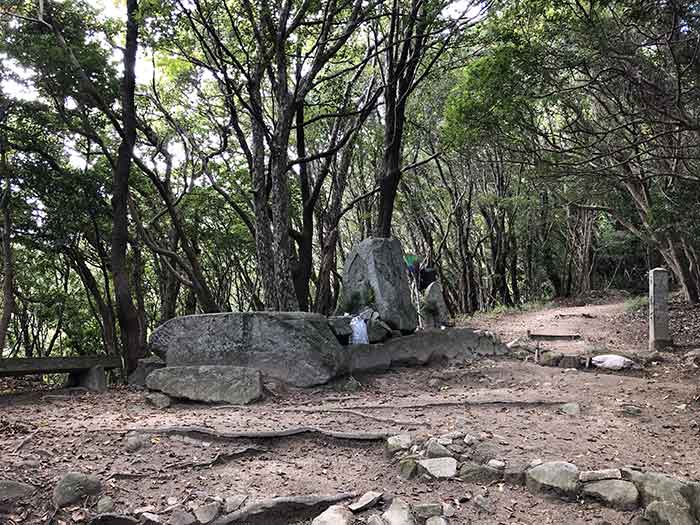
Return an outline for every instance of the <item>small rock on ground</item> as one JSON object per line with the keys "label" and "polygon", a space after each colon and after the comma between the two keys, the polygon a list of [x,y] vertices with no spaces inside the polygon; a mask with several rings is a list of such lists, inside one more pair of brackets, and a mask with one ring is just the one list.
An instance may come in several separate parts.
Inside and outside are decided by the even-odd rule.
{"label": "small rock on ground", "polygon": [[233,512],[239,509],[248,498],[248,495],[242,494],[237,495],[229,496],[225,498],[224,503],[224,512],[229,513]]}
{"label": "small rock on ground", "polygon": [[413,437],[409,434],[400,434],[387,438],[386,445],[387,449],[390,453],[394,453],[403,450],[408,450],[413,445],[414,441]]}
{"label": "small rock on ground", "polygon": [[199,522],[203,524],[207,524],[211,522],[215,519],[219,512],[221,506],[219,502],[212,502],[201,506],[194,510],[195,516]]}
{"label": "small rock on ground", "polygon": [[172,402],[171,398],[167,395],[162,393],[156,392],[151,392],[144,397],[147,403],[159,409],[164,409],[170,407]]}
{"label": "small rock on ground", "polygon": [[573,496],[577,493],[579,472],[577,467],[573,464],[561,461],[556,461],[552,462],[546,462],[532,468],[526,472],[526,487],[532,492],[552,492],[566,496]]}
{"label": "small rock on ground", "polygon": [[361,512],[374,506],[382,498],[383,494],[382,492],[370,491],[362,495],[357,501],[353,503],[348,506],[351,511],[355,513]]}
{"label": "small rock on ground", "polygon": [[451,451],[447,447],[442,444],[435,438],[431,438],[427,443],[426,450],[426,456],[429,458],[435,458],[452,457],[453,455]]}
{"label": "small rock on ground", "polygon": [[60,508],[80,500],[86,496],[99,493],[101,489],[101,482],[97,477],[77,472],[69,472],[62,477],[54,488],[53,495],[53,501],[56,507]]}
{"label": "small rock on ground", "polygon": [[177,508],[171,515],[168,521],[168,525],[194,525],[197,521],[193,515],[189,512],[184,511]]}
{"label": "small rock on ground", "polygon": [[457,473],[457,461],[453,458],[434,458],[432,459],[427,459],[418,461],[418,466],[421,471],[436,479],[446,479],[455,477]]}
{"label": "small rock on ground", "polygon": [[570,403],[566,403],[560,406],[559,409],[563,414],[574,416],[577,416],[581,414],[581,409],[579,403],[572,402]]}
{"label": "small rock on ground", "polygon": [[96,502],[96,513],[101,514],[112,512],[114,509],[114,503],[113,499],[109,496],[103,496]]}
{"label": "small rock on ground", "polygon": [[353,513],[346,507],[342,505],[332,505],[321,514],[315,518],[313,520],[311,525],[349,525],[353,519]]}
{"label": "small rock on ground", "polygon": [[618,479],[622,479],[621,471],[618,469],[602,469],[604,470],[584,471],[580,472],[579,477],[579,481],[584,482],[605,480]]}
{"label": "small rock on ground", "polygon": [[426,525],[449,525],[449,523],[446,518],[440,517],[435,516],[430,518],[426,521]]}
{"label": "small rock on ground", "polygon": [[416,525],[416,522],[411,512],[408,504],[400,498],[395,498],[387,511],[382,514],[382,518],[387,525]]}
{"label": "small rock on ground", "polygon": [[437,502],[438,503],[426,503],[418,504],[413,506],[413,512],[416,517],[423,520],[427,519],[431,517],[438,516],[442,515],[443,508],[441,503]]}

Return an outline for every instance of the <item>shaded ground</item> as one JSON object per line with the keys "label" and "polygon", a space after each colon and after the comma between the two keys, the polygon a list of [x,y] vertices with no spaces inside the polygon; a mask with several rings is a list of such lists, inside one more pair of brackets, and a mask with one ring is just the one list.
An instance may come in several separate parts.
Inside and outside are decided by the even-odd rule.
{"label": "shaded ground", "polygon": [[[37,391],[0,396],[0,477],[30,483],[38,488],[34,499],[9,518],[9,523],[46,523],[53,514],[50,491],[61,474],[73,470],[95,473],[104,481],[104,493],[114,497],[118,513],[150,505],[158,512],[174,505],[195,506],[211,498],[247,493],[251,499],[275,496],[378,490],[417,502],[447,501],[458,509],[451,523],[472,524],[628,524],[636,513],[614,511],[585,500],[570,504],[531,495],[522,488],[501,484],[481,486],[456,480],[433,482],[399,479],[397,465],[384,454],[382,444],[304,436],[267,441],[223,441],[157,434],[150,436],[150,446],[131,454],[124,449],[128,429],[196,425],[228,432],[239,430],[277,430],[300,425],[340,431],[411,431],[423,436],[442,434],[453,430],[488,433],[478,452],[483,457],[503,458],[508,462],[565,459],[585,469],[635,464],[684,478],[700,479],[700,433],[697,396],[698,370],[683,363],[678,351],[663,353],[663,361],[635,375],[617,375],[543,367],[507,358],[483,359],[459,366],[445,365],[391,371],[387,374],[358,378],[363,385],[356,393],[339,392],[344,383],[302,391],[280,391],[254,406],[222,408],[180,404],[163,411],[144,405],[142,392],[119,388],[100,394]],[[608,304],[557,308],[474,321],[508,339],[541,325],[578,329],[587,343],[604,344],[611,350],[645,348],[645,315],[626,313],[620,301]],[[568,417],[544,402],[581,402],[583,414]],[[251,445],[265,450],[202,467],[196,466]],[[399,408],[439,400],[461,402],[503,402],[488,404],[419,408]],[[684,349],[700,343],[693,335],[694,326],[684,331],[674,324],[674,337],[681,338]],[[478,509],[467,496],[485,494],[491,512]],[[386,421],[320,409],[347,407]],[[630,403],[642,409],[639,416],[627,416],[621,407]],[[692,324],[697,320],[698,309],[687,309],[680,316]],[[57,517],[68,523],[79,506]],[[594,318],[564,315],[581,313],[581,307]],[[88,499],[84,507],[94,507],[94,499]],[[312,412],[293,412],[299,407]]]}

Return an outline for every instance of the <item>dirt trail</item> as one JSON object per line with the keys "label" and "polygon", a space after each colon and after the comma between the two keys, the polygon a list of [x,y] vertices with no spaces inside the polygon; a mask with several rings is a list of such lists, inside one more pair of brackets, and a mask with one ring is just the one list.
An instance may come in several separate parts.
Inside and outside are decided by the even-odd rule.
{"label": "dirt trail", "polygon": [[629,321],[625,319],[625,303],[622,299],[603,304],[588,304],[581,306],[555,306],[541,310],[517,312],[509,312],[498,315],[484,315],[471,320],[465,324],[494,332],[506,342],[517,339],[528,340],[528,332],[552,334],[579,334],[581,339],[573,340],[556,340],[539,342],[541,348],[555,350],[564,353],[580,353],[591,350],[608,349],[611,353],[620,352],[629,353],[646,351],[646,335],[643,326],[634,327],[635,337],[626,337],[625,333],[630,331]]}

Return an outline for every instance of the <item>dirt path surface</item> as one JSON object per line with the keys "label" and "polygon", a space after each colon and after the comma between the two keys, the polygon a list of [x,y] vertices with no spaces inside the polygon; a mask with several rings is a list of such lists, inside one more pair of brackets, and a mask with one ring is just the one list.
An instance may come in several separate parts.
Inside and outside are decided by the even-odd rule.
{"label": "dirt path surface", "polygon": [[[457,431],[483,436],[470,452],[472,459],[504,459],[507,463],[528,462],[535,458],[572,461],[582,470],[634,464],[687,479],[700,479],[700,444],[696,369],[688,367],[677,353],[668,352],[661,363],[634,374],[618,375],[543,367],[509,358],[481,359],[458,365],[440,364],[357,378],[361,385],[356,392],[344,392],[345,381],[317,389],[280,391],[259,404],[243,407],[217,407],[180,403],[162,411],[144,404],[142,391],[115,388],[104,394],[56,392],[34,392],[0,395],[0,478],[29,483],[37,489],[30,503],[4,517],[6,523],[47,523],[54,514],[50,494],[59,477],[69,471],[92,473],[103,481],[103,494],[113,497],[116,512],[128,513],[147,506],[167,524],[173,507],[194,508],[211,500],[241,494],[252,500],[265,497],[378,490],[414,503],[445,502],[457,509],[452,524],[629,524],[640,512],[619,512],[586,500],[568,503],[529,494],[524,488],[503,483],[480,485],[457,480],[435,481],[400,479],[396,461],[385,454],[383,442],[340,439],[308,434],[278,439],[217,440],[207,436],[158,433],[160,427],[193,425],[220,432],[278,430],[302,426],[342,432],[415,433],[419,438]],[[638,329],[619,303],[585,307],[593,319],[560,315],[580,312],[576,307],[501,316],[487,323],[490,329],[506,337],[519,336],[529,328],[577,329],[590,341],[632,349],[639,341],[624,335]],[[95,496],[54,516],[65,523],[82,522],[81,509],[95,510]],[[134,452],[127,451],[129,429],[153,429],[143,436],[147,445]],[[559,404],[578,401],[582,413],[573,416],[560,413]],[[290,516],[266,523],[308,523],[309,516]],[[485,495],[486,509],[472,503],[477,495]],[[364,523],[376,509],[359,515],[357,523]],[[435,402],[451,402],[446,406],[425,406]],[[356,412],[325,411],[340,408]],[[637,407],[632,416],[627,406]]]}

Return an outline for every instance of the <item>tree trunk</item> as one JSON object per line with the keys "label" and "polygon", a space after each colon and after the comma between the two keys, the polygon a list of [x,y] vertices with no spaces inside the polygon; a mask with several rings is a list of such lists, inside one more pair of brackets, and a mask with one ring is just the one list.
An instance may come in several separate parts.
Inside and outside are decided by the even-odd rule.
{"label": "tree trunk", "polygon": [[[3,270],[3,310],[0,319],[0,358],[2,357],[6,342],[7,336],[14,307],[14,266],[11,234],[12,230],[11,213],[11,190],[10,173],[7,158],[7,149],[4,135],[0,135],[0,178],[2,182],[2,194],[0,198],[0,207],[2,211],[3,228],[2,235]],[[4,111],[0,107],[0,121],[4,121]]]}
{"label": "tree trunk", "polygon": [[123,137],[118,150],[117,162],[113,172],[113,195],[112,199],[113,221],[111,252],[111,263],[126,370],[128,374],[136,368],[138,359],[144,356],[144,350],[142,346],[138,315],[132,298],[126,261],[126,254],[128,239],[128,209],[129,179],[133,150],[136,138],[135,89],[135,69],[138,41],[137,0],[127,0],[127,16],[126,45],[124,53],[124,75],[121,88]]}

